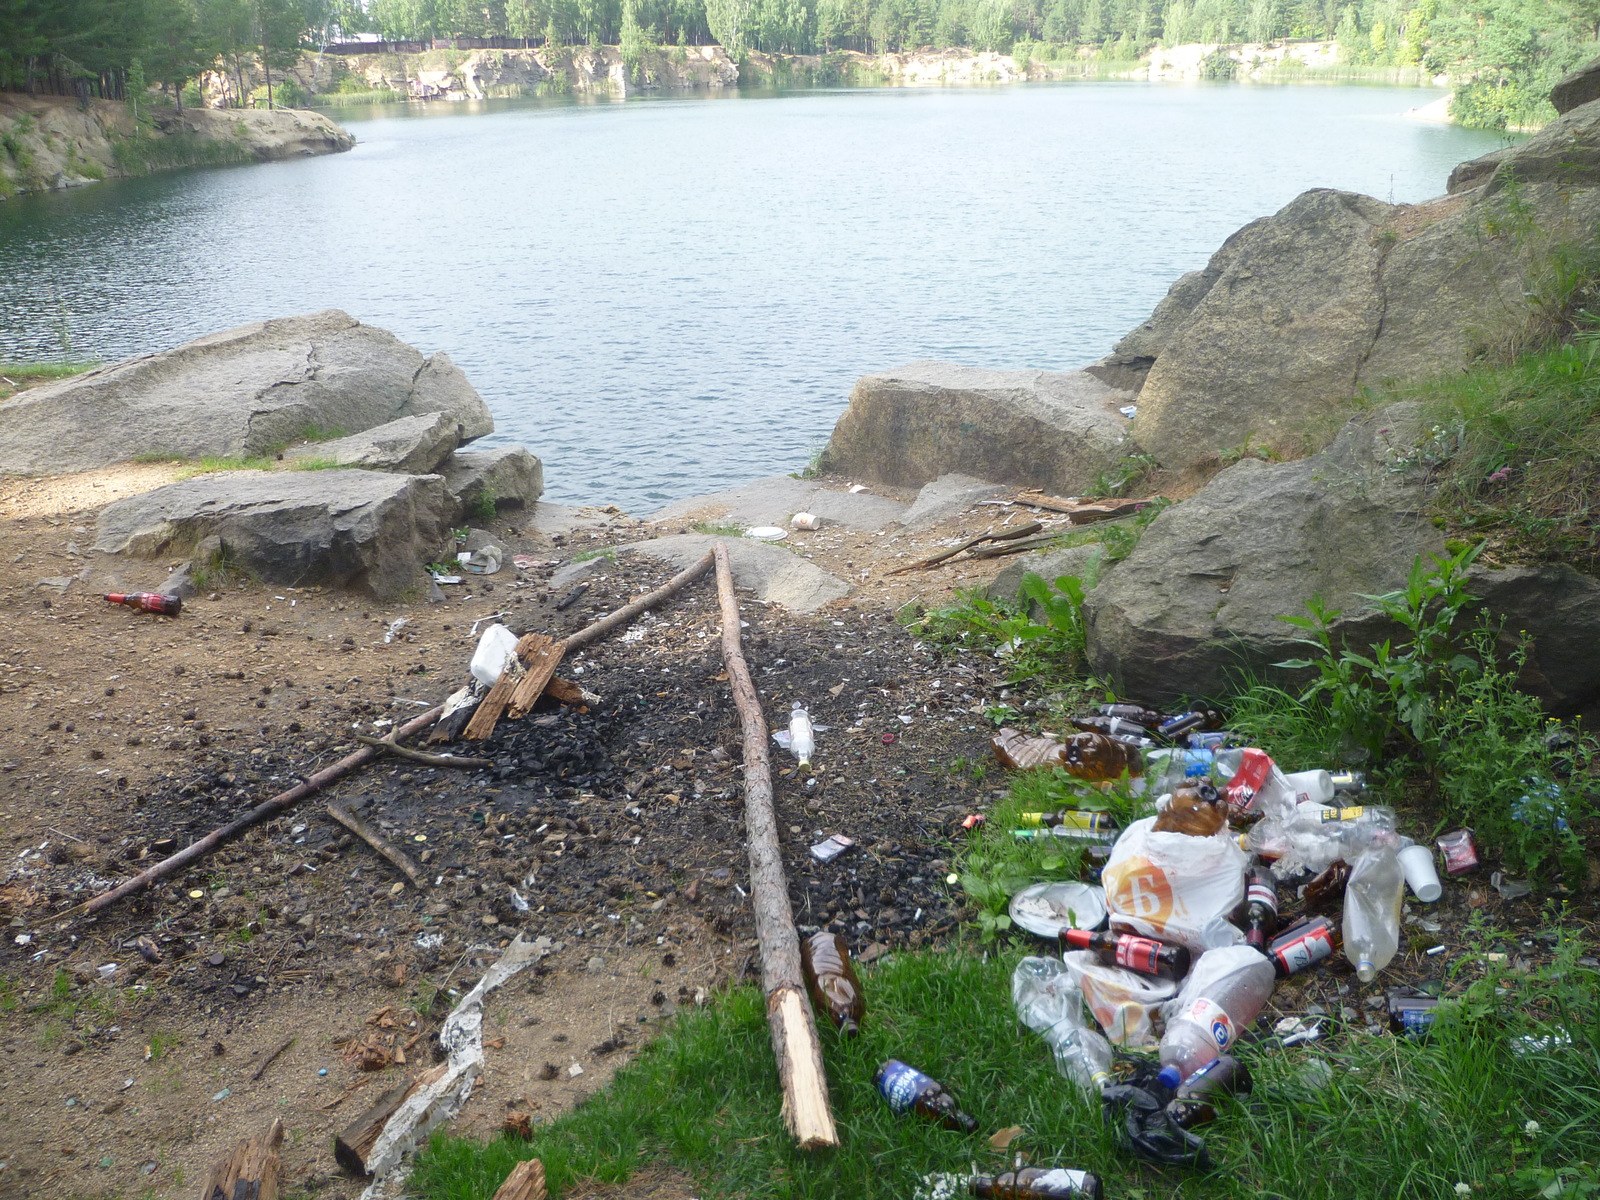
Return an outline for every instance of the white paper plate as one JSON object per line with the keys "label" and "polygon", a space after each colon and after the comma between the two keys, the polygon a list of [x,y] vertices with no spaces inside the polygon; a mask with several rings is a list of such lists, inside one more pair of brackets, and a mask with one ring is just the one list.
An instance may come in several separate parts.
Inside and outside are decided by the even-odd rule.
{"label": "white paper plate", "polygon": [[1098,886],[1074,881],[1037,883],[1021,890],[1011,899],[1009,911],[1014,924],[1040,937],[1055,938],[1066,928],[1097,929],[1107,920],[1107,910],[1103,889]]}
{"label": "white paper plate", "polygon": [[765,541],[776,541],[785,539],[788,535],[787,531],[779,527],[756,527],[746,530],[744,537]]}

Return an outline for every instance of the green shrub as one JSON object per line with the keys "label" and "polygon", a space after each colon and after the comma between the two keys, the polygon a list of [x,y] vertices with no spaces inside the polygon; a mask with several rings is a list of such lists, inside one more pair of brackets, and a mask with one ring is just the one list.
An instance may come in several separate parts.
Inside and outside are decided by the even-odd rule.
{"label": "green shrub", "polygon": [[966,592],[957,605],[906,614],[906,624],[931,641],[944,647],[991,650],[1007,660],[1009,677],[1015,682],[1042,677],[1046,681],[1064,681],[1079,675],[1085,665],[1085,629],[1081,609],[1085,588],[1084,581],[1074,576],[1060,576],[1051,585],[1036,573],[1025,575],[1016,601],[993,600],[979,591]]}

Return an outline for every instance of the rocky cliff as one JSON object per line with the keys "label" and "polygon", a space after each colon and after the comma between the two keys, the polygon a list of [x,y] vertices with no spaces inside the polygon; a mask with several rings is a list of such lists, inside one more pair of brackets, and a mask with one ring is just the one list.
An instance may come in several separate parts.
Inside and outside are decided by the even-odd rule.
{"label": "rocky cliff", "polygon": [[237,162],[267,161],[348,150],[355,139],[329,119],[317,113],[295,110],[242,110],[234,111],[154,109],[149,124],[137,125],[125,103],[94,100],[85,108],[70,98],[0,93],[0,200],[22,193],[78,186],[109,178],[138,175],[169,167]]}

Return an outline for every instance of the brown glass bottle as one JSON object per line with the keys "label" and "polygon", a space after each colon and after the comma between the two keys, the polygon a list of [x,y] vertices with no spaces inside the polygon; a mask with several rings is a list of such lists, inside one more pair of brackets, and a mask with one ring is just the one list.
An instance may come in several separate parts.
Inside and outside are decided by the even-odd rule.
{"label": "brown glass bottle", "polygon": [[1216,1117],[1215,1100],[1221,1096],[1250,1093],[1253,1083],[1249,1071],[1239,1060],[1224,1053],[1198,1069],[1178,1086],[1166,1110],[1178,1126],[1186,1129],[1211,1122]]}
{"label": "brown glass bottle", "polygon": [[858,1035],[865,1008],[863,993],[844,940],[835,933],[821,931],[801,941],[801,961],[806,984],[816,1013],[827,1016],[843,1036]]}
{"label": "brown glass bottle", "polygon": [[1059,935],[1064,950],[1091,950],[1107,965],[1126,968],[1144,974],[1175,980],[1183,978],[1189,971],[1191,960],[1190,952],[1182,946],[1168,945],[1154,939],[1130,935],[1068,928]]}
{"label": "brown glass bottle", "polygon": [[1166,807],[1156,817],[1151,829],[1157,832],[1175,832],[1202,837],[1214,835],[1225,827],[1228,819],[1228,806],[1218,791],[1209,784],[1189,782],[1179,786],[1173,791]]}
{"label": "brown glass bottle", "polygon": [[1302,896],[1306,913],[1328,913],[1342,908],[1345,892],[1351,873],[1350,864],[1341,859],[1334,862],[1328,868],[1305,885]]}
{"label": "brown glass bottle", "polygon": [[971,1133],[977,1128],[977,1122],[973,1117],[960,1110],[953,1098],[936,1080],[898,1060],[890,1059],[883,1063],[875,1074],[873,1082],[896,1114],[912,1112],[948,1130]]}
{"label": "brown glass bottle", "polygon": [[1277,881],[1272,871],[1263,865],[1250,870],[1246,894],[1245,933],[1247,943],[1264,954],[1277,925],[1278,915]]}
{"label": "brown glass bottle", "polygon": [[999,1200],[1051,1200],[1062,1198],[1069,1200],[1101,1200],[1103,1193],[1100,1179],[1091,1173],[1079,1170],[1031,1167],[995,1176],[976,1174],[969,1179],[968,1187],[971,1196]]}
{"label": "brown glass bottle", "polygon": [[993,737],[992,744],[997,761],[1008,770],[1029,769],[1046,766],[1059,766],[1069,775],[1089,782],[1114,781],[1125,775],[1136,776],[1143,774],[1143,758],[1138,748],[1103,734],[1082,732],[1070,736],[1064,741],[1030,735],[1006,727]]}
{"label": "brown glass bottle", "polygon": [[1118,738],[1133,739],[1143,742],[1150,741],[1152,732],[1150,728],[1134,720],[1116,716],[1095,715],[1091,716],[1070,718],[1070,723],[1080,731],[1099,733]]}
{"label": "brown glass bottle", "polygon": [[1125,703],[1109,703],[1100,705],[1096,709],[1096,715],[1107,717],[1115,717],[1133,721],[1152,730],[1164,720],[1162,714],[1141,705]]}

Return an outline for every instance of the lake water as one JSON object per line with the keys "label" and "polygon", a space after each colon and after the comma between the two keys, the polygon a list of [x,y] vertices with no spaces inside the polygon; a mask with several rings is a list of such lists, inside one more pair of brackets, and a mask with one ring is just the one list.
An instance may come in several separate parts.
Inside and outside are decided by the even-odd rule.
{"label": "lake water", "polygon": [[360,142],[350,154],[275,164],[168,174],[0,203],[0,357],[60,356],[64,336],[76,355],[110,359],[172,346],[196,335],[265,317],[337,306],[428,351],[446,350],[482,392],[499,424],[491,442],[523,442],[545,460],[548,500],[620,503],[631,512],[801,466],[826,439],[856,376],[926,357],[992,367],[1072,368],[1094,359],[1143,318],[1179,274],[1199,267],[1230,232],[1313,186],[1339,187],[1406,202],[1441,194],[1451,166],[1503,144],[1495,136],[1404,118],[1439,93],[1408,87],[1073,84],[962,90],[844,90],[741,97],[664,97],[601,103],[511,101],[341,114]]}

